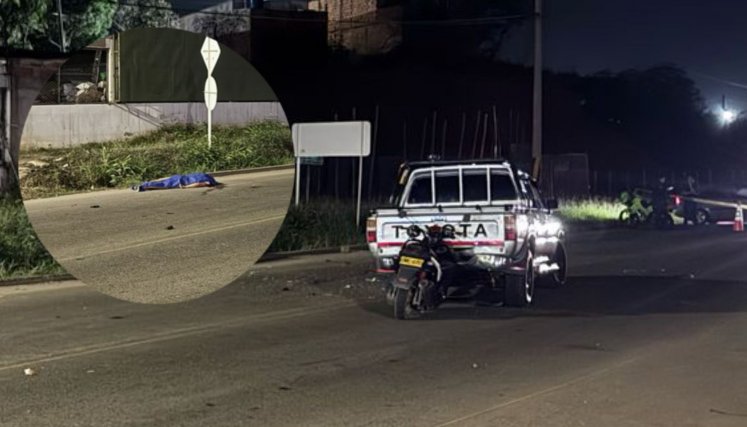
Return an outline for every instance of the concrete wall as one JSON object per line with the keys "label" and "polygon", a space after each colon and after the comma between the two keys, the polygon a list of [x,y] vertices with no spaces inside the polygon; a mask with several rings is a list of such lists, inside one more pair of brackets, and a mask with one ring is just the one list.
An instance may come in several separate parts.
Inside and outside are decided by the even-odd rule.
{"label": "concrete wall", "polygon": [[[22,148],[37,147],[62,147],[118,139],[150,131],[164,124],[185,123],[204,123],[208,119],[204,103],[161,103],[157,104],[84,104],[62,105],[34,105],[29,112],[21,138]],[[240,125],[263,120],[288,121],[279,102],[240,103],[233,103],[217,103],[212,118],[213,125]]]}

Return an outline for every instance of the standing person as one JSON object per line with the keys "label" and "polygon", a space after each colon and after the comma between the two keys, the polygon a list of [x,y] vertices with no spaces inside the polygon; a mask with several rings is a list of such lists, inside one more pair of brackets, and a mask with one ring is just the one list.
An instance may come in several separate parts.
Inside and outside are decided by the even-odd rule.
{"label": "standing person", "polygon": [[657,185],[654,189],[652,193],[652,203],[654,210],[655,215],[662,212],[667,210],[668,199],[667,182],[666,177],[663,176],[659,178]]}
{"label": "standing person", "polygon": [[687,183],[684,196],[685,196],[684,205],[683,207],[684,225],[687,225],[689,221],[694,225],[698,225],[697,212],[697,203],[691,198],[697,196],[697,185],[696,180],[691,176],[687,176]]}
{"label": "standing person", "polygon": [[666,177],[663,176],[658,179],[658,185],[654,188],[652,196],[653,217],[654,225],[658,228],[662,228],[671,226],[672,220],[669,210],[670,189]]}

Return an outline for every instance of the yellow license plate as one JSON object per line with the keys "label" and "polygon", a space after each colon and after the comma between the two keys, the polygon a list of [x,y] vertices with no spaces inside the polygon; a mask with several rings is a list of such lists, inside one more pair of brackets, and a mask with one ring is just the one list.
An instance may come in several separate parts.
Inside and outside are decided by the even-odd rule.
{"label": "yellow license plate", "polygon": [[412,267],[419,268],[423,265],[424,261],[423,259],[404,256],[402,256],[399,261],[400,265],[402,265]]}

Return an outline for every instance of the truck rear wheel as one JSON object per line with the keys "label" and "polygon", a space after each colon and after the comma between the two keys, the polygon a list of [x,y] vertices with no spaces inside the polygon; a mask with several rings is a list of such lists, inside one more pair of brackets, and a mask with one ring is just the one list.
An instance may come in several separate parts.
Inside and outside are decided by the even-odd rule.
{"label": "truck rear wheel", "polygon": [[505,280],[505,287],[504,291],[505,305],[513,307],[525,307],[532,303],[535,281],[533,262],[533,252],[529,250],[526,257],[526,264],[524,274],[506,275]]}
{"label": "truck rear wheel", "polygon": [[567,256],[563,243],[558,243],[554,254],[550,261],[553,264],[557,264],[558,270],[538,278],[538,283],[543,287],[549,287],[553,288],[562,286],[566,282],[567,274]]}

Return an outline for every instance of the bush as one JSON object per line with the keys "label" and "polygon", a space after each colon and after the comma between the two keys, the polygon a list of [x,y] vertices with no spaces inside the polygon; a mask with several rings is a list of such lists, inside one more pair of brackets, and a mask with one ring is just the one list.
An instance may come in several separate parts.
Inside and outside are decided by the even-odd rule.
{"label": "bush", "polygon": [[[297,206],[291,206],[288,210],[285,220],[268,252],[277,252],[336,247],[347,245],[365,243],[365,234],[356,226],[355,217],[355,201],[319,200]],[[362,216],[367,212],[362,209]],[[365,225],[363,219],[360,224]]]}
{"label": "bush", "polygon": [[0,197],[0,279],[37,275],[63,273],[64,271],[46,250],[36,236],[31,226],[20,198],[5,195]]}

